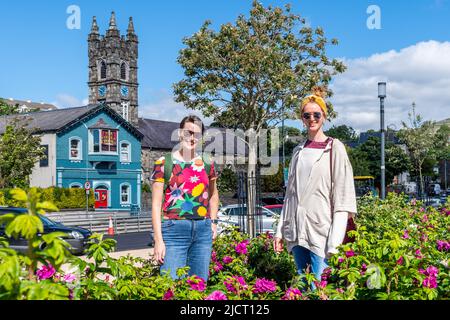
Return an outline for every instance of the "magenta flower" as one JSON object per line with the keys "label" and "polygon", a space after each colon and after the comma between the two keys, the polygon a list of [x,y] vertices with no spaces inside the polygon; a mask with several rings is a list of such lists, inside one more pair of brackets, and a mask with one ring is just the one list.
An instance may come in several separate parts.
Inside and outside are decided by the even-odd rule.
{"label": "magenta flower", "polygon": [[248,286],[242,276],[235,276],[231,277],[230,275],[224,282],[225,287],[226,287],[229,292],[237,293],[238,291],[245,290],[249,287]]}
{"label": "magenta flower", "polygon": [[419,273],[420,273],[426,276],[422,283],[423,286],[432,289],[437,287],[437,276],[439,271],[438,268],[437,268],[433,266],[429,266],[426,270],[420,269],[419,268]]}
{"label": "magenta flower", "polygon": [[449,251],[450,249],[450,242],[441,240],[438,240],[436,241],[437,245],[437,249],[440,251]]}
{"label": "magenta flower", "polygon": [[351,250],[345,251],[345,254],[347,258],[351,257],[355,255],[354,251],[350,249]]}
{"label": "magenta flower", "polygon": [[337,288],[336,291],[341,294],[345,292],[344,291],[342,288]]}
{"label": "magenta flower", "polygon": [[223,263],[225,264],[229,264],[233,262],[234,259],[230,256],[225,256],[223,259]]}
{"label": "magenta flower", "polygon": [[435,266],[431,266],[426,269],[426,272],[428,275],[436,277],[437,276],[439,271],[438,268],[434,267]]}
{"label": "magenta flower", "polygon": [[212,251],[211,257],[212,261],[217,261],[217,255],[216,251]]}
{"label": "magenta flower", "polygon": [[360,273],[362,275],[364,275],[367,269],[367,265],[364,263],[363,262]]}
{"label": "magenta flower", "polygon": [[216,290],[206,297],[205,300],[228,300],[227,297],[222,291]]}
{"label": "magenta flower", "polygon": [[321,282],[315,281],[316,286],[319,288],[325,288],[328,282],[324,280],[319,281]]}
{"label": "magenta flower", "polygon": [[410,237],[407,230],[404,230],[404,232],[402,238],[407,239],[411,238]]}
{"label": "magenta flower", "polygon": [[253,289],[253,293],[261,293],[272,292],[276,291],[276,282],[262,278],[257,278]]}
{"label": "magenta flower", "polygon": [[420,250],[421,249],[417,249],[415,252],[415,255],[417,259],[422,259],[422,254]]}
{"label": "magenta flower", "polygon": [[331,269],[332,268],[328,267],[327,268],[326,267],[322,273],[321,278],[321,280],[325,280],[326,281],[329,277],[331,273]]}
{"label": "magenta flower", "polygon": [[338,263],[342,263],[344,260],[345,259],[341,257],[338,259]]}
{"label": "magenta flower", "polygon": [[71,273],[64,275],[63,280],[68,283],[69,283],[73,282],[76,278],[77,277],[73,274],[69,274]]}
{"label": "magenta flower", "polygon": [[399,265],[402,265],[404,260],[402,256],[395,262]]}
{"label": "magenta flower", "polygon": [[425,213],[422,218],[422,222],[428,222],[429,220],[427,215]]}
{"label": "magenta flower", "polygon": [[170,289],[164,294],[163,299],[164,300],[172,300],[174,296],[174,292]]}
{"label": "magenta flower", "polygon": [[300,290],[296,288],[291,288],[287,289],[284,295],[281,299],[282,300],[298,300],[302,298],[302,295]]}
{"label": "magenta flower", "polygon": [[435,277],[433,277],[429,276],[423,280],[423,286],[429,288],[433,289],[437,287],[437,282]]}
{"label": "magenta flower", "polygon": [[188,279],[187,278],[187,282],[190,286],[192,290],[199,291],[203,291],[206,289],[206,285],[205,280],[195,275]]}
{"label": "magenta flower", "polygon": [[48,266],[44,265],[36,271],[36,274],[39,280],[43,280],[51,278],[56,272],[56,271],[52,265],[50,263]]}
{"label": "magenta flower", "polygon": [[213,266],[215,272],[221,272],[219,271],[223,270],[223,266],[220,262],[216,262],[214,266],[214,268]]}
{"label": "magenta flower", "polygon": [[247,243],[244,241],[240,243],[235,247],[235,249],[236,253],[244,255],[248,253],[247,247]]}

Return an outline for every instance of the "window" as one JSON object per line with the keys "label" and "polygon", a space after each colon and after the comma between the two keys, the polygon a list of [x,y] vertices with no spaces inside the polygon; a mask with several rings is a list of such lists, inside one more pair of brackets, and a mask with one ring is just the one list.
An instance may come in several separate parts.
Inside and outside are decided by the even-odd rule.
{"label": "window", "polygon": [[79,183],[75,183],[77,182],[71,184],[70,183],[69,188],[77,189],[80,189],[84,187]]}
{"label": "window", "polygon": [[127,80],[127,66],[125,62],[124,61],[121,65],[120,72],[122,81],[123,80]]}
{"label": "window", "polygon": [[69,159],[72,160],[81,160],[82,158],[81,139],[77,137],[71,137],[69,141]]}
{"label": "window", "polygon": [[131,162],[130,145],[128,142],[121,142],[120,147],[120,161],[123,162]]}
{"label": "window", "polygon": [[91,152],[96,153],[117,153],[117,130],[107,129],[95,129],[91,131],[92,139],[92,145]]}
{"label": "window", "polygon": [[126,120],[128,121],[129,117],[129,103],[127,102],[122,102],[122,117]]}
{"label": "window", "polygon": [[105,61],[102,60],[100,64],[100,78],[102,79],[106,79],[107,72],[106,67],[107,69]]}
{"label": "window", "polygon": [[121,204],[129,204],[130,202],[130,189],[131,189],[129,184],[121,184],[120,189]]}
{"label": "window", "polygon": [[40,167],[48,167],[48,156],[49,150],[48,145],[42,145],[40,146],[44,148],[43,152],[44,150],[44,155],[42,159],[40,159]]}

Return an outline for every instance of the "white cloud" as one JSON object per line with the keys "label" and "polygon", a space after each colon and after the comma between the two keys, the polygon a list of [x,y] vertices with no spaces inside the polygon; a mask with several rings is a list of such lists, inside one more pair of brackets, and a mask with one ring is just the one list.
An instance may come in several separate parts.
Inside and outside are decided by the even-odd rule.
{"label": "white cloud", "polygon": [[331,87],[335,94],[331,99],[339,117],[332,122],[336,125],[347,124],[358,130],[379,129],[380,125],[380,104],[377,95],[377,83],[381,81],[387,81],[387,97],[385,101],[385,126],[393,124],[397,129],[401,128],[401,121],[408,122],[408,114],[411,110],[412,103],[416,101],[416,113],[422,115],[425,120],[434,120],[438,121],[450,117],[450,55],[450,42],[426,41],[397,51],[393,50],[387,52],[375,54],[367,58],[349,59],[343,59],[348,68],[346,72],[336,77]]}
{"label": "white cloud", "polygon": [[85,99],[80,100],[77,98],[68,94],[58,94],[56,97],[56,101],[50,103],[60,108],[66,108],[84,106],[88,104],[88,98],[83,98]]}
{"label": "white cloud", "polygon": [[194,114],[200,117],[206,125],[210,124],[213,120],[205,117],[198,111],[187,109],[183,104],[175,102],[172,94],[166,90],[162,89],[163,90],[149,90],[145,93],[152,97],[149,101],[143,103],[141,102],[139,106],[139,117],[161,120],[177,122],[181,121],[184,117],[190,114]]}

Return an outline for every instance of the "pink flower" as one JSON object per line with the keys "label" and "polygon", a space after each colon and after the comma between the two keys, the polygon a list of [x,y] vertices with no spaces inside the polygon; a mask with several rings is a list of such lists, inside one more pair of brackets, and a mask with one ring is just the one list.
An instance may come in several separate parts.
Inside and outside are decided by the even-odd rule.
{"label": "pink flower", "polygon": [[213,292],[210,295],[205,298],[205,300],[227,300],[227,296],[221,291],[217,290]]}
{"label": "pink flower", "polygon": [[290,288],[286,290],[285,295],[280,299],[283,300],[298,300],[302,298],[302,295],[299,289],[295,288]]}
{"label": "pink flower", "polygon": [[367,265],[364,263],[363,262],[360,273],[362,275],[364,275],[367,269]]}
{"label": "pink flower", "polygon": [[425,278],[422,283],[424,287],[425,287],[433,289],[437,287],[437,282],[435,277],[430,277],[432,276]]}
{"label": "pink flower", "polygon": [[258,278],[255,283],[253,290],[253,293],[261,293],[272,292],[276,291],[276,282],[262,278]]}
{"label": "pink flower", "polygon": [[402,238],[407,239],[409,239],[410,238],[407,230],[404,230],[404,232]]}
{"label": "pink flower", "polygon": [[428,275],[436,277],[437,276],[439,271],[438,268],[434,267],[435,266],[431,266],[426,269],[426,272]]}
{"label": "pink flower", "polygon": [[395,262],[399,265],[402,265],[404,260],[402,256]]}
{"label": "pink flower", "polygon": [[422,222],[428,222],[428,220],[429,220],[427,215],[425,213],[422,218]]}
{"label": "pink flower", "polygon": [[212,251],[211,257],[212,261],[217,261],[217,255],[216,251]]}
{"label": "pink flower", "polygon": [[332,268],[328,267],[327,268],[326,267],[322,273],[321,278],[321,280],[327,280],[329,277],[331,273],[331,269]]}
{"label": "pink flower", "polygon": [[422,254],[420,250],[421,249],[417,249],[415,252],[416,258],[418,259],[422,259]]}
{"label": "pink flower", "polygon": [[336,291],[341,294],[345,292],[344,291],[342,288],[337,288]]}
{"label": "pink flower", "polygon": [[216,262],[214,266],[214,271],[217,272],[221,272],[219,271],[223,270],[223,266],[220,262]]}
{"label": "pink flower", "polygon": [[249,287],[248,286],[245,281],[243,277],[239,276],[235,276],[231,277],[230,275],[224,282],[224,284],[229,292],[232,292],[237,293],[238,291],[245,290]]}
{"label": "pink flower", "polygon": [[450,242],[445,241],[441,240],[438,240],[436,241],[437,245],[437,249],[440,251],[449,251],[450,247]]}
{"label": "pink flower", "polygon": [[63,280],[68,283],[69,283],[73,282],[76,278],[77,277],[73,274],[69,274],[71,273],[64,275]]}
{"label": "pink flower", "polygon": [[351,250],[345,251],[345,254],[347,258],[351,257],[355,255],[354,251],[350,249]]}
{"label": "pink flower", "polygon": [[170,289],[164,294],[163,299],[164,300],[172,300],[174,296],[174,294],[172,290]]}
{"label": "pink flower", "polygon": [[341,257],[338,259],[338,263],[342,263],[344,260],[345,259]]}
{"label": "pink flower", "polygon": [[51,278],[54,275],[56,271],[52,265],[50,263],[48,266],[44,265],[36,271],[36,274],[39,280],[43,280]]}
{"label": "pink flower", "polygon": [[229,264],[233,262],[234,259],[230,256],[225,256],[223,259],[223,263],[225,264]]}
{"label": "pink flower", "polygon": [[247,246],[247,242],[244,241],[240,243],[235,247],[235,251],[239,254],[240,254],[244,255],[248,253]]}
{"label": "pink flower", "polygon": [[327,281],[321,280],[323,281],[317,282],[319,281],[315,281],[316,286],[319,288],[325,288],[327,284]]}
{"label": "pink flower", "polygon": [[188,279],[187,278],[187,282],[190,286],[192,290],[200,291],[204,291],[206,289],[206,285],[205,280],[195,275]]}
{"label": "pink flower", "polygon": [[415,198],[414,197],[411,201],[411,205],[414,206],[418,203],[417,202]]}

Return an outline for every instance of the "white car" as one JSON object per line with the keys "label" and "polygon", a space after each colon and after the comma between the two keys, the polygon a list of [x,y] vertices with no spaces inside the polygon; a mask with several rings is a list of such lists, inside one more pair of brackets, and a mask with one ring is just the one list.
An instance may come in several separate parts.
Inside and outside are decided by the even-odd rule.
{"label": "white car", "polygon": [[[236,205],[229,205],[219,209],[218,214],[218,234],[220,234],[227,226],[231,225],[238,226],[242,230],[246,230],[247,220],[247,210],[246,205],[242,206]],[[255,218],[256,233],[263,233],[268,232],[272,234],[276,232],[274,230],[276,219],[278,214],[266,208],[262,207],[258,207],[257,214]]]}

